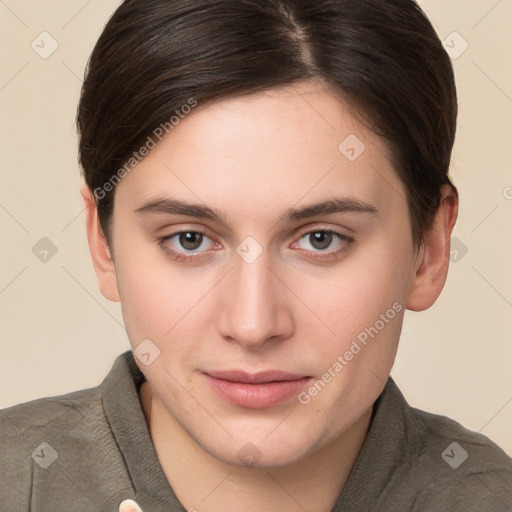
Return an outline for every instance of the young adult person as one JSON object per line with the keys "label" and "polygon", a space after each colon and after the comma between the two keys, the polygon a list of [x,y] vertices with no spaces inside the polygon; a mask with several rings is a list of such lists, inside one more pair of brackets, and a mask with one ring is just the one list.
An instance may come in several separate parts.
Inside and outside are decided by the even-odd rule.
{"label": "young adult person", "polygon": [[2,411],[2,476],[0,507],[6,511],[239,511],[511,511],[512,461],[496,444],[450,419],[411,408],[390,376],[405,312],[429,309],[442,291],[448,270],[450,238],[457,215],[458,194],[448,175],[456,124],[457,104],[452,65],[426,16],[412,0],[124,0],[107,24],[91,56],[77,114],[89,245],[101,292],[107,299],[120,302],[131,349],[120,355],[101,386],[26,403]]}

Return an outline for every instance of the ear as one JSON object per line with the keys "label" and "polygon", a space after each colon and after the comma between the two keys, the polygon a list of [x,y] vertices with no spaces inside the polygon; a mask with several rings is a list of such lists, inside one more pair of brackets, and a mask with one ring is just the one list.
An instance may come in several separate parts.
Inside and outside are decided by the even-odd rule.
{"label": "ear", "polygon": [[406,307],[413,311],[422,311],[432,306],[440,294],[445,284],[449,265],[451,236],[458,214],[458,195],[456,189],[449,185],[444,185],[441,189],[441,203],[436,213],[432,227],[425,233],[424,241],[416,259],[416,271],[411,282]]}
{"label": "ear", "polygon": [[93,195],[87,184],[82,183],[80,190],[86,209],[86,223],[88,242],[92,258],[95,271],[99,282],[100,290],[104,297],[112,301],[116,302],[120,301],[117,283],[117,279],[114,262],[107,242],[100,225],[98,216],[96,203]]}

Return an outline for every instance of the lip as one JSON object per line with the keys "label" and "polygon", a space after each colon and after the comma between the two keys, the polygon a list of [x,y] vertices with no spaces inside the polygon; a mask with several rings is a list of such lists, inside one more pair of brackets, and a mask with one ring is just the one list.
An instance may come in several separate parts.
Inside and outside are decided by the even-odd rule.
{"label": "lip", "polygon": [[251,374],[241,371],[209,371],[204,374],[209,385],[222,398],[232,405],[254,409],[261,409],[275,406],[298,394],[313,377],[272,370]]}

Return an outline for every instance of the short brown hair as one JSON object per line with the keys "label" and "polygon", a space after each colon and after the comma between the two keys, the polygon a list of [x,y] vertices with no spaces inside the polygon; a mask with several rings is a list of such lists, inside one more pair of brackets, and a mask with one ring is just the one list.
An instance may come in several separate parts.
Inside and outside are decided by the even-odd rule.
{"label": "short brown hair", "polygon": [[457,102],[454,75],[451,61],[425,14],[414,0],[125,0],[107,23],[90,57],[78,107],[79,157],[87,185],[93,190],[104,189],[102,200],[95,196],[101,227],[109,243],[115,188],[104,186],[153,132],[192,98],[200,105],[212,100],[249,94],[310,79],[320,79],[334,87],[375,133],[386,141],[394,168],[406,188],[413,242],[420,245],[440,203],[440,187],[451,183],[448,174],[456,128]]}

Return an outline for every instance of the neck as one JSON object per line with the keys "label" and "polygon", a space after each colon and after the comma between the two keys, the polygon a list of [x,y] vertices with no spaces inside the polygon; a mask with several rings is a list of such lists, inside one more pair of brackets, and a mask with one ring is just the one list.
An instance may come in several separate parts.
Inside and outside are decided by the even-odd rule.
{"label": "neck", "polygon": [[228,464],[213,457],[194,441],[176,421],[158,397],[153,394],[148,383],[143,382],[140,392],[141,400],[153,443],[165,475],[176,496],[187,510],[202,512],[203,510],[229,512],[242,510],[252,512],[264,510],[268,512],[296,511],[327,512],[332,509],[346,482],[364,441],[371,421],[372,407],[335,441],[296,463],[286,466],[270,468],[247,467]]}

